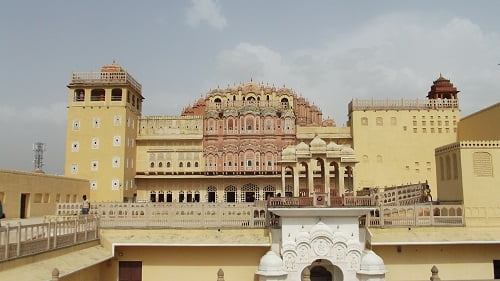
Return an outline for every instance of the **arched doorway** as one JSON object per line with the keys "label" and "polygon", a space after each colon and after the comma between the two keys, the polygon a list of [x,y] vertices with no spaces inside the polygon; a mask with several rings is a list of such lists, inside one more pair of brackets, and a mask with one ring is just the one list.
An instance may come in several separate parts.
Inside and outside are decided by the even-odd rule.
{"label": "arched doorway", "polygon": [[325,267],[321,266],[315,266],[311,268],[310,273],[310,280],[313,281],[332,281],[332,275]]}
{"label": "arched doorway", "polygon": [[[333,264],[327,259],[318,259],[314,261],[310,265],[306,267],[309,271],[309,276],[308,281],[344,281],[344,275],[341,269],[337,266]],[[304,275],[305,268],[302,272],[301,280],[305,280]]]}

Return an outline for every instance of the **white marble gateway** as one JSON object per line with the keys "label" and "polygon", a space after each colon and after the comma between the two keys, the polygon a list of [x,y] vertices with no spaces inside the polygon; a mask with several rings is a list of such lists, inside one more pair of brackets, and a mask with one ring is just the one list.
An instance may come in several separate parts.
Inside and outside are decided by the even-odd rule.
{"label": "white marble gateway", "polygon": [[369,232],[364,228],[359,228],[359,217],[367,214],[373,209],[369,208],[277,208],[268,210],[280,218],[281,228],[272,230],[272,250],[262,257],[258,273],[261,281],[281,280],[294,281],[322,280],[320,281],[363,281],[367,280],[374,281],[380,281],[385,280],[385,267],[382,259],[371,250],[366,248],[366,241],[370,240]]}

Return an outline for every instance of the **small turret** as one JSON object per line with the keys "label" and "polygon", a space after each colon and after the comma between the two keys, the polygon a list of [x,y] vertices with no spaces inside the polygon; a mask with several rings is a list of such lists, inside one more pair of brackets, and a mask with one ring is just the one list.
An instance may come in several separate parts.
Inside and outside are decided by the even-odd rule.
{"label": "small turret", "polygon": [[453,85],[450,81],[451,80],[447,79],[440,74],[440,76],[438,79],[434,81],[430,91],[428,93],[427,98],[430,99],[457,99],[457,94],[459,91]]}

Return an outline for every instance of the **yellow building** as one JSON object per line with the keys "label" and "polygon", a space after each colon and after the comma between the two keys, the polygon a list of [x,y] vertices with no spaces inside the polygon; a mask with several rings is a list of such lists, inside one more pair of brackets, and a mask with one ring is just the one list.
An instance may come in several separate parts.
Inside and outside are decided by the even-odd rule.
{"label": "yellow building", "polygon": [[113,201],[132,200],[135,192],[135,166],[137,127],[142,108],[141,84],[135,81],[133,77],[115,63],[101,67],[101,72],[88,72],[74,73],[68,86],[69,92],[68,120],[67,125],[65,175],[89,180],[90,196],[94,201]]}
{"label": "yellow building", "polygon": [[23,218],[38,217],[50,214],[55,214],[56,210],[57,203],[73,203],[81,201],[83,195],[88,193],[88,180],[80,179],[76,179],[39,173],[34,173],[6,170],[0,170],[0,202],[2,202],[3,211],[7,218]]}

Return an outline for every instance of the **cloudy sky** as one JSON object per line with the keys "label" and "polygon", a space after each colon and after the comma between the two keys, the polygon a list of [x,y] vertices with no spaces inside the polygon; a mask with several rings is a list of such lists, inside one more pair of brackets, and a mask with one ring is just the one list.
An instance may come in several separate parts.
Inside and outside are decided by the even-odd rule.
{"label": "cloudy sky", "polygon": [[67,93],[67,86],[72,71],[98,71],[100,67],[115,60],[142,83],[145,99],[143,115],[178,115],[184,106],[193,102],[211,89],[251,80],[289,87],[321,107],[325,117],[333,118],[340,126],[346,123],[348,102],[353,98],[425,98],[431,84],[441,73],[450,79],[460,91],[461,109],[464,116],[500,101],[500,1],[355,1],[218,1],[206,0],[180,1],[71,1],[67,0],[33,1],[4,1],[0,10],[0,83],[2,92],[0,106],[0,169],[33,170],[32,143],[39,141],[46,143],[45,172],[63,174]]}

